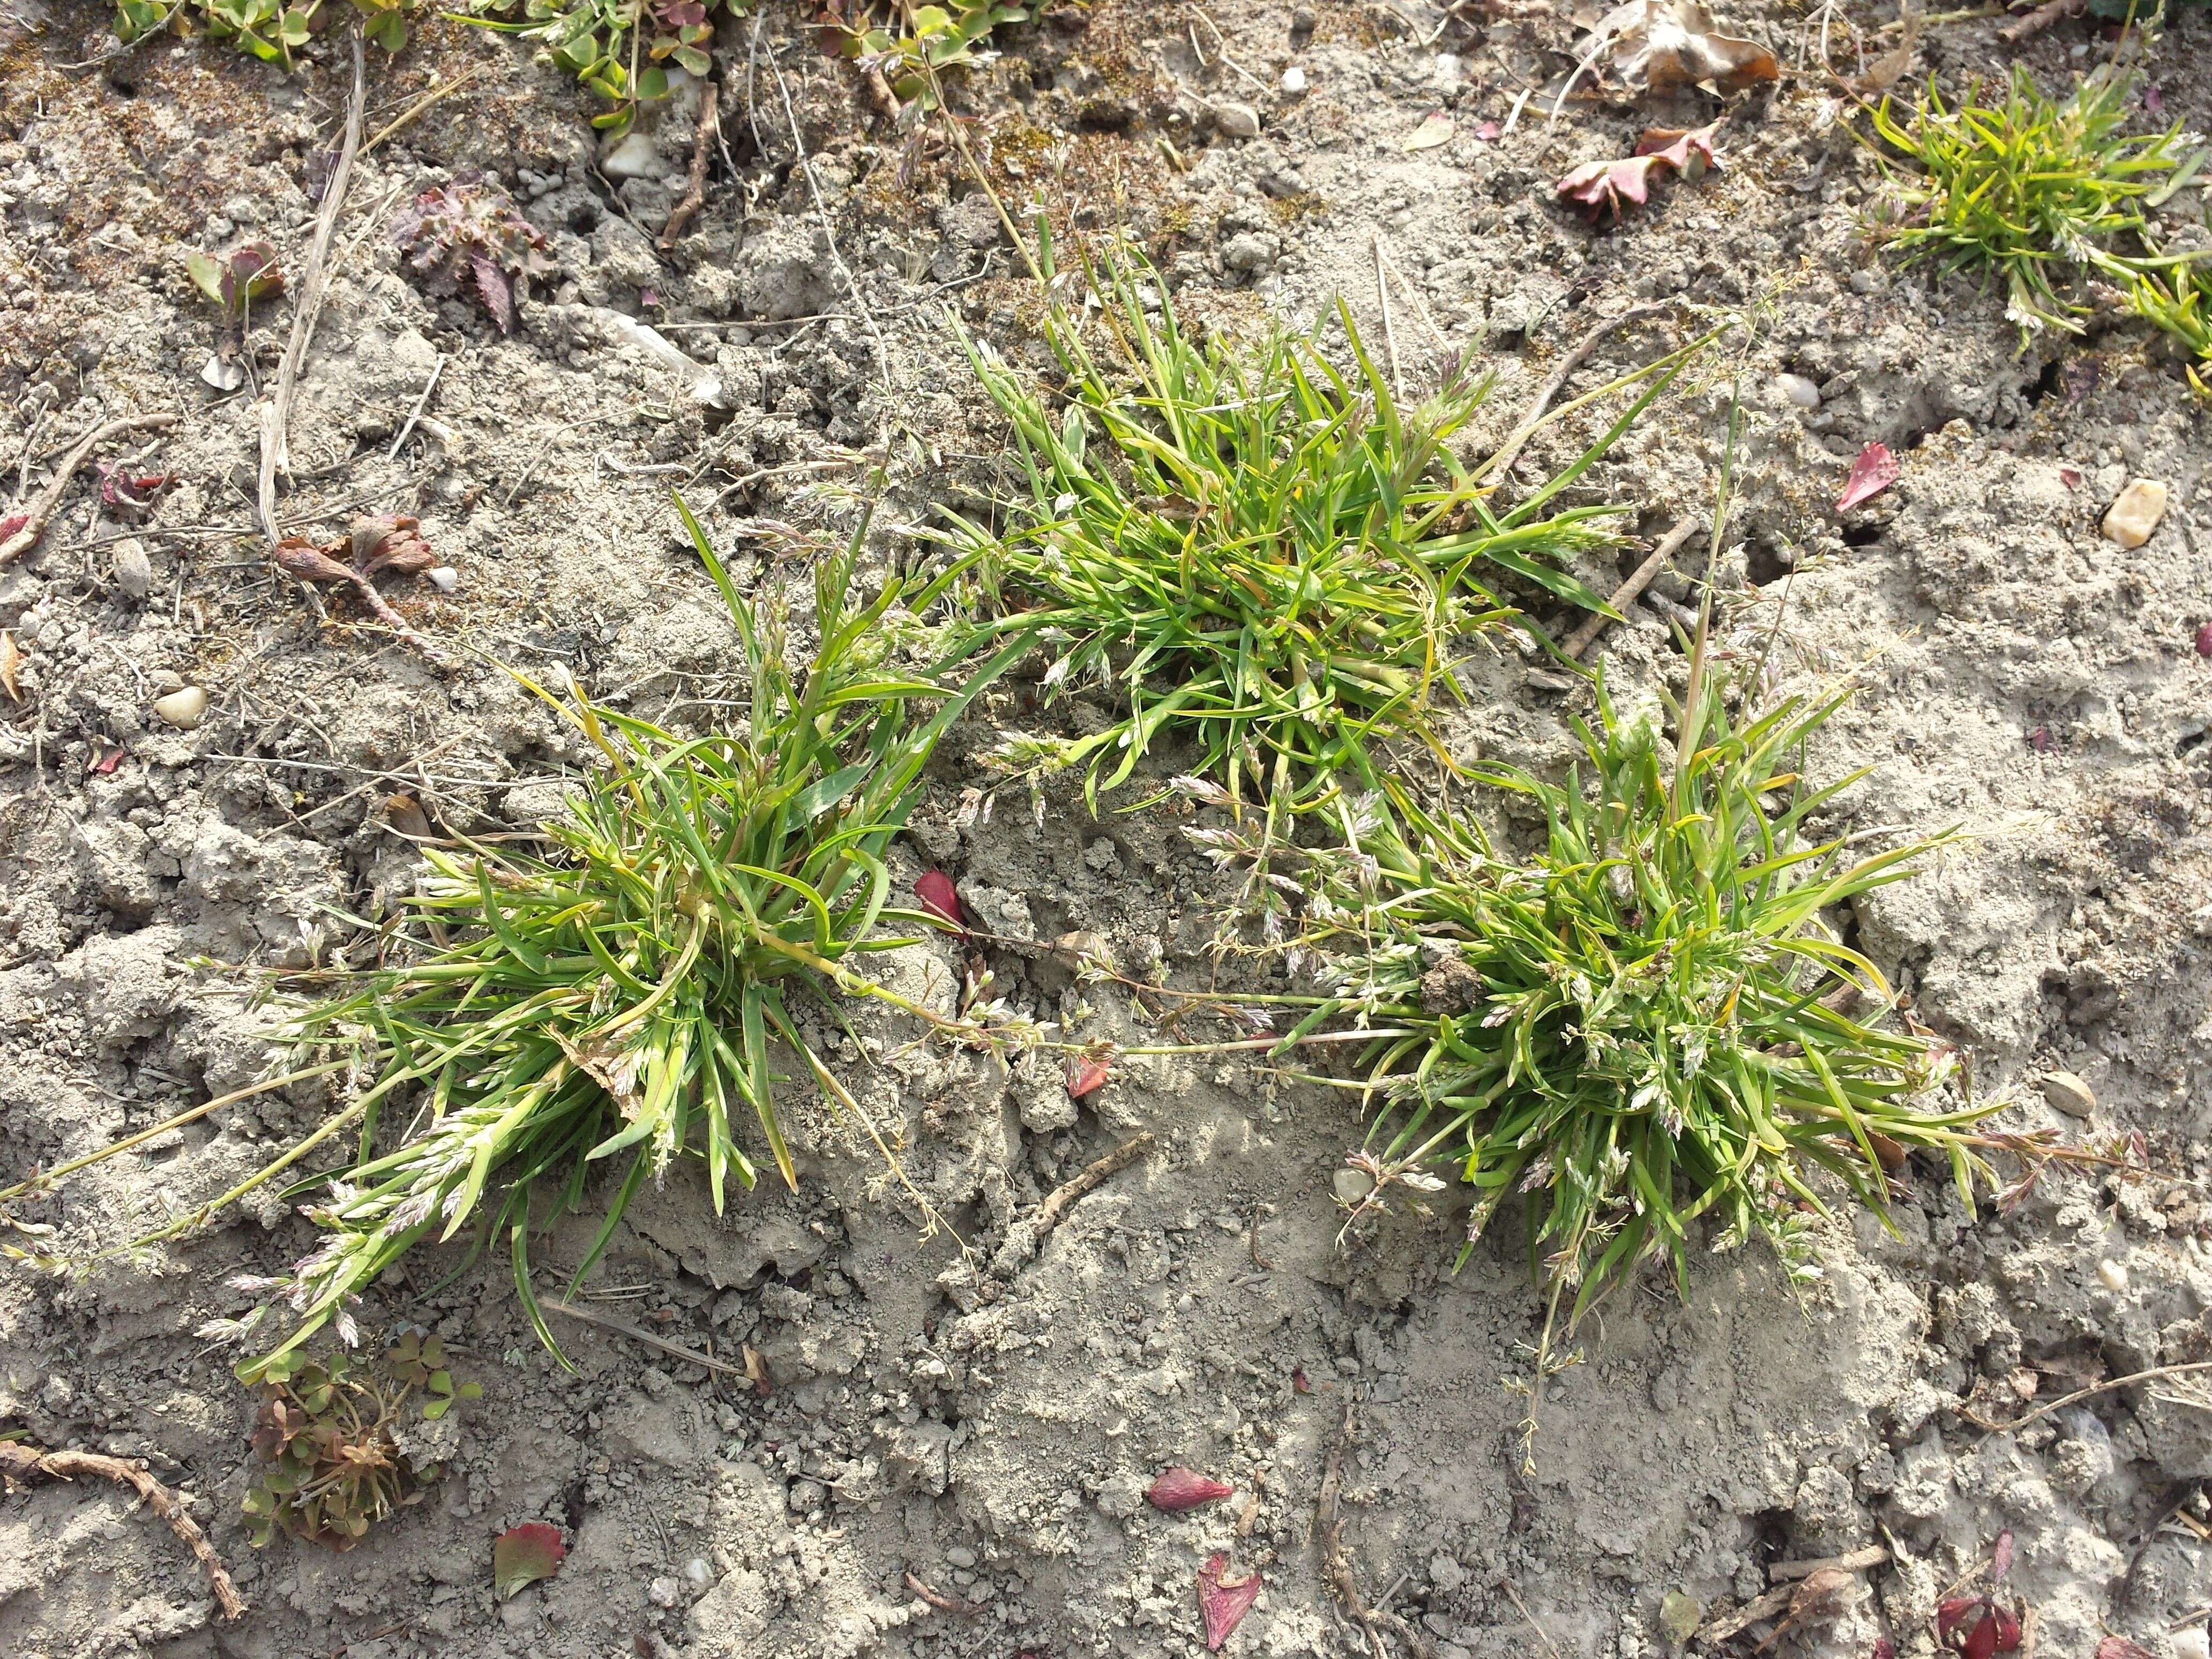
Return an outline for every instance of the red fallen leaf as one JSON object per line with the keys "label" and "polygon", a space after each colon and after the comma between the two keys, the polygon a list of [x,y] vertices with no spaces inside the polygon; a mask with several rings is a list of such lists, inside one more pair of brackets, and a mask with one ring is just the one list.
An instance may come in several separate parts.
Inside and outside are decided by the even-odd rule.
{"label": "red fallen leaf", "polygon": [[2021,1646],[2023,1634],[2021,1620],[2013,1609],[1993,1603],[1984,1626],[1995,1630],[1991,1652],[2007,1652],[2015,1650]]}
{"label": "red fallen leaf", "polygon": [[2201,657],[2212,658],[2212,620],[2200,625],[2195,637],[2195,649]]}
{"label": "red fallen leaf", "polygon": [[1498,122],[1487,120],[1481,123],[1474,129],[1474,135],[1478,140],[1485,142],[1495,142],[1501,137],[1502,130]]}
{"label": "red fallen leaf", "polygon": [[1300,1395],[1310,1395],[1312,1391],[1312,1387],[1302,1368],[1293,1370],[1291,1379],[1294,1393]]}
{"label": "red fallen leaf", "polygon": [[2069,466],[2061,466],[2058,471],[2058,475],[2063,484],[2070,490],[2081,488],[2084,476],[2078,469]]}
{"label": "red fallen leaf", "polygon": [[105,506],[123,514],[147,507],[161,490],[175,481],[172,474],[131,475],[107,463],[98,464],[100,477],[100,495]]}
{"label": "red fallen leaf", "polygon": [[125,752],[118,746],[88,766],[87,772],[89,775],[110,775],[115,772]]}
{"label": "red fallen leaf", "polygon": [[1559,179],[1554,189],[1559,196],[1587,207],[1594,218],[1608,209],[1616,222],[1625,204],[1642,204],[1648,201],[1650,184],[1666,171],[1678,172],[1684,179],[1695,181],[1709,166],[1717,168],[1720,164],[1712,143],[1720,122],[1696,130],[1648,129],[1640,139],[1634,155],[1623,159],[1585,163]]}
{"label": "red fallen leaf", "polygon": [[559,1528],[545,1522],[528,1522],[510,1529],[497,1539],[494,1549],[494,1571],[495,1587],[501,1600],[508,1599],[530,1584],[556,1574],[568,1551]]}
{"label": "red fallen leaf", "polygon": [[1186,1511],[1232,1495],[1234,1488],[1178,1465],[1170,1467],[1158,1476],[1146,1492],[1147,1500],[1156,1508],[1175,1514]]}
{"label": "red fallen leaf", "polygon": [[1943,1601],[1937,1609],[1936,1626],[1939,1640],[1948,1645],[1956,1646],[1954,1638],[1984,1605],[1983,1598],[1977,1596],[1954,1596]]}
{"label": "red fallen leaf", "polygon": [[1257,1572],[1235,1582],[1224,1582],[1222,1576],[1228,1565],[1228,1555],[1217,1551],[1198,1573],[1198,1589],[1207,1651],[1219,1650],[1255,1601],[1262,1585]]}
{"label": "red fallen leaf", "polygon": [[2006,1577],[2012,1565],[2014,1553],[2014,1534],[2009,1528],[2000,1532],[1995,1542],[1991,1567],[1992,1580],[2001,1581]]}
{"label": "red fallen leaf", "polygon": [[2039,726],[2032,731],[2028,737],[2031,745],[2037,752],[2048,752],[2053,746],[2053,738],[2047,726]]}
{"label": "red fallen leaf", "polygon": [[27,512],[15,514],[0,520],[0,543],[3,543],[11,538],[29,523],[29,516]]}
{"label": "red fallen leaf", "polygon": [[1897,1659],[1897,1650],[1890,1638],[1885,1637],[1878,1638],[1870,1656],[1870,1659]]}
{"label": "red fallen leaf", "polygon": [[923,873],[915,882],[915,890],[923,908],[931,914],[964,933],[962,906],[955,884],[951,877],[941,872],[933,870]]}
{"label": "red fallen leaf", "polygon": [[2107,1637],[2101,1641],[2095,1651],[2094,1659],[2156,1659],[2152,1650],[2130,1639],[2118,1637]]}
{"label": "red fallen leaf", "polygon": [[1872,442],[1865,446],[1853,463],[1843,491],[1834,507],[1839,513],[1849,510],[1877,495],[1898,481],[1901,469],[1892,452],[1882,443]]}
{"label": "red fallen leaf", "polygon": [[1070,1100],[1080,1100],[1101,1089],[1109,1079],[1109,1063],[1103,1059],[1087,1059],[1077,1063],[1072,1058],[1067,1070],[1066,1088]]}

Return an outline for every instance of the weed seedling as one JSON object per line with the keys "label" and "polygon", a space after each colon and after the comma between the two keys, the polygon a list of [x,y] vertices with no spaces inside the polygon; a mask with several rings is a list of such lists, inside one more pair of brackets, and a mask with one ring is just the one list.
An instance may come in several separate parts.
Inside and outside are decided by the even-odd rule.
{"label": "weed seedling", "polygon": [[831,0],[823,8],[824,16],[843,33],[842,51],[866,71],[879,72],[895,96],[925,115],[939,107],[941,70],[978,68],[995,55],[986,49],[993,32],[1002,25],[1025,21],[1032,14],[1032,6],[1000,0],[952,0],[951,5],[915,5],[891,0],[887,15],[872,0]]}
{"label": "weed seedling", "polygon": [[[282,0],[118,0],[117,34],[126,45],[167,27],[180,33],[204,32],[216,40],[234,40],[240,49],[263,61],[280,63],[288,71],[294,66],[293,53],[327,23],[324,0],[287,4]],[[355,9],[363,15],[364,38],[395,53],[404,46],[408,34],[407,17],[420,0],[351,0]]]}
{"label": "weed seedling", "polygon": [[[1887,99],[1872,114],[1875,133],[1917,169],[1907,175],[1881,158],[1895,189],[1897,216],[1878,231],[1909,263],[1927,259],[1946,274],[1977,274],[2002,283],[2023,346],[2045,328],[2080,334],[2088,307],[2059,290],[2074,277],[2100,275],[2131,294],[2144,279],[2187,261],[2157,253],[2145,215],[2202,165],[2204,153],[2187,154],[2179,123],[2160,134],[2131,135],[2124,131],[2141,77],[2108,64],[2083,78],[2063,101],[2045,95],[2026,69],[2016,66],[2003,100],[1984,104],[1973,88],[1956,108],[1947,105],[1931,84],[1910,115],[1899,120]],[[2142,297],[2135,307],[2155,323],[2160,315]]]}
{"label": "weed seedling", "polygon": [[521,19],[501,21],[486,14],[511,10],[512,0],[483,0],[462,21],[538,41],[556,63],[612,106],[592,118],[592,125],[614,138],[629,131],[641,106],[669,95],[668,67],[672,64],[697,77],[709,75],[715,14],[742,18],[749,10],[744,0],[524,0]]}
{"label": "weed seedling", "polygon": [[1618,507],[1555,505],[1672,376],[1662,375],[1593,447],[1508,512],[1497,512],[1447,445],[1481,404],[1489,386],[1460,363],[1433,398],[1407,409],[1368,356],[1347,309],[1337,308],[1352,367],[1340,370],[1310,337],[1275,337],[1253,352],[1190,337],[1150,267],[1133,261],[1108,268],[1094,349],[1065,307],[1048,313],[1044,333],[1066,379],[1060,414],[985,344],[968,343],[975,370],[1013,428],[1021,485],[1002,506],[1002,529],[956,519],[947,540],[975,561],[982,617],[968,636],[977,650],[1015,630],[1038,631],[1054,654],[1043,686],[1053,699],[1108,687],[1121,710],[1087,737],[1025,745],[1018,758],[1038,766],[1082,766],[1090,799],[1123,783],[1164,734],[1188,734],[1200,751],[1194,774],[1240,810],[1255,785],[1271,807],[1310,805],[1346,779],[1371,778],[1371,741],[1415,738],[1445,757],[1430,722],[1432,699],[1460,696],[1454,660],[1464,642],[1522,620],[1495,584],[1509,574],[1577,605],[1602,610],[1603,600],[1557,563],[1564,556],[1609,544]]}
{"label": "weed seedling", "polygon": [[439,1339],[410,1332],[377,1363],[341,1351],[323,1360],[295,1352],[271,1361],[260,1372],[262,1403],[252,1445],[265,1468],[243,1501],[250,1541],[260,1548],[281,1534],[341,1549],[349,1548],[395,1510],[418,1501],[441,1475],[436,1463],[417,1463],[404,1449],[409,1404],[420,1395],[422,1419],[436,1421],[459,1400],[479,1398],[479,1384],[455,1382],[447,1368]]}
{"label": "weed seedling", "polygon": [[1945,1160],[1970,1207],[1973,1178],[1985,1173],[1966,1129],[1984,1109],[1930,1105],[1954,1069],[1948,1050],[1887,1023],[1895,999],[1875,965],[1837,937],[1825,913],[1908,874],[1945,836],[1861,854],[1852,836],[1814,837],[1808,821],[1863,774],[1813,788],[1797,773],[1808,740],[1843,701],[1786,700],[1768,713],[1731,721],[1718,683],[1696,673],[1668,755],[1648,723],[1622,720],[1601,688],[1598,727],[1580,729],[1586,765],[1556,784],[1497,766],[1480,769],[1484,781],[1536,808],[1546,824],[1544,849],[1525,866],[1498,857],[1471,817],[1422,810],[1394,785],[1387,799],[1343,807],[1349,851],[1315,856],[1312,943],[1343,961],[1342,983],[1318,1018],[1352,1013],[1405,1033],[1376,1042],[1356,1086],[1383,1103],[1359,1165],[1376,1183],[1364,1205],[1452,1171],[1476,1190],[1468,1248],[1510,1198],[1526,1199],[1530,1265],[1555,1314],[1569,1292],[1568,1328],[1612,1285],[1649,1259],[1668,1261],[1684,1293],[1693,1226],[1717,1223],[1717,1248],[1765,1236],[1793,1276],[1814,1273],[1808,1228],[1829,1210],[1816,1175],[1880,1212],[1908,1152],[1923,1149]]}
{"label": "weed seedling", "polygon": [[874,1130],[806,1035],[810,1015],[835,1011],[838,990],[899,1000],[854,970],[854,960],[908,941],[877,928],[892,912],[884,852],[907,818],[915,781],[945,727],[1031,641],[1016,640],[956,691],[896,665],[951,575],[914,594],[892,583],[863,603],[852,584],[860,538],[817,565],[811,597],[819,645],[804,669],[791,661],[781,599],[744,600],[687,514],[696,548],[737,622],[749,670],[749,717],[739,728],[692,738],[526,680],[604,757],[542,854],[516,847],[426,851],[433,872],[414,908],[425,935],[418,960],[366,975],[349,994],[305,1013],[301,1041],[355,1053],[365,1081],[354,1102],[252,1181],[270,1178],[343,1129],[359,1123],[359,1154],[309,1215],[325,1230],[321,1244],[275,1291],[300,1323],[273,1358],[281,1359],[420,1240],[451,1240],[473,1222],[510,1245],[515,1283],[542,1339],[558,1353],[531,1289],[526,1249],[534,1195],[578,1206],[594,1173],[609,1172],[614,1188],[579,1278],[605,1250],[630,1198],[687,1153],[701,1157],[717,1212],[732,1182],[749,1189],[757,1178],[740,1119],[754,1119],[769,1161],[793,1186],[797,1176],[778,1123],[777,1089],[792,1071]]}
{"label": "weed seedling", "polygon": [[423,191],[393,219],[391,232],[404,258],[433,294],[447,296],[467,291],[483,307],[502,334],[511,333],[516,323],[518,297],[526,297],[529,279],[548,269],[542,254],[547,238],[519,214],[507,193],[495,184],[472,176]]}
{"label": "weed seedling", "polygon": [[283,283],[274,246],[262,240],[241,243],[219,257],[197,252],[186,255],[185,267],[195,287],[217,309],[219,319],[215,352],[201,372],[203,380],[220,391],[235,391],[244,381],[243,349],[253,306],[282,292]]}

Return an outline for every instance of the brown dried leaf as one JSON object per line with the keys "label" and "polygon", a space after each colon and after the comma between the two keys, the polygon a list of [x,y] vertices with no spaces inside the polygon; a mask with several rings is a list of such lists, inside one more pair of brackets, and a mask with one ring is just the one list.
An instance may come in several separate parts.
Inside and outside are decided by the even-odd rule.
{"label": "brown dried leaf", "polygon": [[280,542],[272,552],[278,567],[288,574],[311,583],[353,581],[354,573],[336,557],[301,538],[294,538]]}
{"label": "brown dried leaf", "polygon": [[18,677],[24,656],[9,631],[0,630],[0,686],[12,701],[19,704],[23,702]]}
{"label": "brown dried leaf", "polygon": [[1631,90],[1659,90],[1695,85],[1722,92],[1741,91],[1756,82],[1778,80],[1779,67],[1772,53],[1755,42],[1720,33],[1710,10],[1698,0],[1626,0],[1598,21],[1596,33],[1612,40],[1612,65],[1616,78]]}

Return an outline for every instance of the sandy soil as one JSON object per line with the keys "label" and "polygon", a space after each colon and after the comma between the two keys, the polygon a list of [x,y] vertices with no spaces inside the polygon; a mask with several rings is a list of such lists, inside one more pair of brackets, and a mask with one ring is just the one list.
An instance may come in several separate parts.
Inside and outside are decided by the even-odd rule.
{"label": "sandy soil", "polygon": [[[1689,1304],[1638,1285],[1585,1328],[1584,1362],[1547,1386],[1532,1472],[1505,1383],[1525,1374],[1539,1311],[1514,1228],[1451,1272],[1459,1203],[1341,1238],[1330,1177],[1361,1129],[1346,1099],[1225,1058],[1132,1060],[1079,1109],[1034,1066],[905,1045],[910,1032],[866,1018],[842,1052],[956,1231],[924,1237],[849,1127],[794,1101],[797,1195],[765,1188],[717,1223],[695,1171],[641,1199],[596,1274],[592,1307],[726,1361],[749,1342],[767,1359],[773,1394],[590,1325],[562,1326],[576,1372],[558,1369],[520,1316],[503,1264],[425,1255],[363,1310],[365,1324],[420,1320],[485,1387],[448,1437],[451,1475],[434,1495],[348,1553],[246,1547],[251,1401],[195,1336],[251,1299],[224,1281],[297,1255],[311,1230],[264,1194],[190,1243],[61,1277],[0,1267],[0,1430],[153,1460],[233,1564],[251,1610],[220,1622],[184,1548],[117,1490],[46,1485],[0,1500],[0,1653],[61,1655],[1183,1655],[1201,1650],[1194,1577],[1214,1550],[1265,1582],[1231,1650],[1295,1655],[1371,1650],[1334,1609],[1314,1534],[1314,1505],[1349,1403],[1346,1541],[1360,1584],[1448,1659],[1670,1651],[1662,1598],[1681,1592],[1709,1616],[1768,1589],[1776,1565],[1881,1546],[1889,1554],[1768,1650],[1933,1652],[1936,1598],[2012,1533],[2042,1659],[2089,1659],[2109,1632],[2160,1658],[2205,1655],[2212,1416],[2186,1379],[2100,1394],[2014,1434],[1986,1435],[1965,1416],[2212,1353],[2212,613],[2205,425],[2177,372],[2139,330],[2019,352],[1996,297],[1887,268],[1858,230],[1876,179],[1787,0],[1728,8],[1728,21],[1775,46],[1784,81],[1728,108],[1723,170],[1594,231],[1550,199],[1570,166],[1622,153],[1644,125],[1696,125],[1720,107],[1705,95],[1577,105],[1492,141],[1526,76],[1550,76],[1571,32],[1545,9],[1115,1],[1012,31],[1006,57],[969,84],[994,178],[1069,229],[1143,238],[1181,303],[1224,326],[1306,320],[1341,294],[1414,385],[1483,341],[1499,378],[1478,441],[1511,426],[1550,365],[1598,319],[1633,302],[1728,306],[1765,297],[1750,349],[1715,360],[1588,481],[1588,498],[1632,501],[1651,537],[1711,502],[1735,367],[1747,399],[1743,516],[1719,574],[1734,647],[1778,629],[1778,683],[1856,672],[1863,688],[1817,757],[1869,768],[1856,824],[1964,825],[1970,837],[1854,919],[1922,1022],[1958,1043],[2010,1127],[2100,1143],[2133,1133],[2159,1178],[2123,1182],[2052,1170],[2008,1213],[1969,1218],[1947,1184],[1916,1171],[1899,1237],[1863,1219],[1823,1236],[1826,1277],[1802,1300],[1763,1249],[1702,1261]],[[142,523],[94,506],[90,473],[33,556],[0,573],[0,620],[24,652],[21,706],[0,705],[0,1178],[52,1164],[262,1074],[276,1018],[250,970],[336,960],[420,869],[389,797],[469,834],[525,832],[559,809],[585,753],[484,659],[562,665],[599,697],[673,721],[710,720],[741,660],[666,498],[680,484],[742,580],[767,579],[762,520],[837,534],[866,462],[889,469],[882,556],[917,558],[930,504],[977,498],[1006,438],[969,374],[946,309],[1017,361],[1035,361],[1030,291],[957,156],[885,131],[852,74],[788,29],[724,27],[726,153],[703,212],[666,253],[653,246],[689,161],[692,92],[652,127],[643,177],[597,167],[581,95],[526,51],[434,21],[397,61],[371,56],[373,133],[431,87],[473,71],[452,96],[362,156],[298,399],[283,516],[326,534],[362,508],[412,513],[459,580],[392,595],[447,662],[349,626],[273,575],[252,522],[260,403],[293,315],[257,318],[253,387],[229,398],[199,380],[211,318],[180,256],[265,235],[295,270],[348,92],[342,48],[319,45],[290,80],[204,44],[112,45],[82,3],[0,26],[0,462],[35,489],[59,445],[100,418],[175,411],[143,468],[177,477]],[[950,869],[997,933],[1095,931],[1176,983],[1201,985],[1227,890],[1161,808],[1094,818],[1058,787],[1035,815],[1018,788],[962,822],[994,726],[1044,716],[1018,688],[943,754],[902,876]],[[319,1085],[232,1106],[100,1167],[22,1213],[80,1254],[190,1211],[319,1121]],[[550,240],[552,269],[502,338],[469,304],[426,297],[382,227],[416,190],[474,169],[504,182]],[[1511,653],[1478,667],[1462,753],[1557,764],[1589,695],[1534,679]],[[1114,988],[1076,985],[1047,953],[996,951],[999,987],[1021,1007],[1086,1034],[1129,1038],[1147,1028]],[[2048,79],[2103,48],[2075,23],[2002,46],[1989,20],[1934,29],[1915,72],[1954,79],[2021,58]],[[1008,1231],[1042,1196],[1140,1130],[1158,1139],[1050,1234],[1033,1260]],[[501,1604],[489,1574],[493,1536],[510,1524],[562,1527],[572,1553],[557,1577]],[[1680,687],[1685,664],[1655,611],[1606,635],[1617,696]],[[2158,69],[2168,118],[2212,128],[2211,19],[2192,15]],[[1680,309],[1620,331],[1571,382],[1571,394],[1665,350],[1689,324]],[[2146,545],[2124,551],[2096,531],[2132,477],[2162,481],[2173,504]],[[1831,509],[1850,457],[1880,439],[1903,460],[1899,484],[1841,522]],[[1209,1472],[1238,1495],[1187,1516],[1142,1499],[1161,1467]],[[899,983],[949,1000],[961,966],[949,945],[912,947]],[[2098,1103],[2087,1121],[2057,1112],[2037,1086],[2078,1073]],[[204,688],[204,723],[178,732],[150,706],[168,690]],[[630,342],[623,319],[643,317],[695,362],[680,373]],[[1539,438],[1523,478],[1595,429],[1583,416]],[[550,1278],[590,1236],[566,1223],[538,1249]],[[1384,327],[1376,249],[1406,275]],[[1431,111],[1455,124],[1448,143],[1404,144]]]}

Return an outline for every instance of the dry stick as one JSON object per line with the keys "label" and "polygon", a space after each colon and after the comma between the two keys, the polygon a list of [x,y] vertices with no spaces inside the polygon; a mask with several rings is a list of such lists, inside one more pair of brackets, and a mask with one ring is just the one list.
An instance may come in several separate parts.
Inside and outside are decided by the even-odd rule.
{"label": "dry stick", "polygon": [[957,1614],[972,1614],[981,1610],[977,1604],[933,1589],[910,1570],[904,1574],[904,1583],[908,1589],[930,1607],[942,1612]]}
{"label": "dry stick", "polygon": [[87,1476],[109,1480],[132,1486],[156,1516],[165,1521],[207,1571],[224,1619],[236,1620],[248,1606],[204,1531],[190,1516],[179,1496],[151,1475],[144,1461],[72,1451],[40,1452],[19,1442],[0,1442],[0,1474],[19,1480],[40,1476],[64,1481]]}
{"label": "dry stick", "polygon": [[[1650,555],[1609,598],[1611,608],[1624,614],[1649,586],[1664,565],[1696,532],[1701,522],[1696,515],[1686,515],[1676,522]],[[1567,641],[1562,649],[1567,657],[1579,659],[1604,630],[1611,619],[1601,612],[1590,615]]]}
{"label": "dry stick", "polygon": [[1050,1194],[1028,1219],[1035,1237],[1040,1243],[1072,1206],[1114,1175],[1151,1151],[1157,1142],[1153,1134],[1146,1130],[1099,1158]]}
{"label": "dry stick", "polygon": [[2084,1399],[2125,1387],[2166,1377],[2212,1370],[2212,1361],[2201,1361],[2158,1367],[2110,1380],[2064,1395],[2008,1423],[1995,1423],[1974,1414],[1960,1405],[1958,1414],[1986,1431],[1984,1440],[1997,1433],[2013,1433],[2047,1415]]}
{"label": "dry stick", "polygon": [[1776,1562],[1768,1568],[1770,1581],[1779,1583],[1805,1578],[1818,1571],[1829,1569],[1858,1571],[1881,1566],[1890,1559],[1888,1548],[1880,1545],[1869,1545],[1842,1555]]}
{"label": "dry stick", "polygon": [[447,360],[441,352],[436,358],[432,373],[399,430],[387,453],[387,460],[395,459],[422,415],[434,392]]}
{"label": "dry stick", "polygon": [[328,272],[327,254],[362,141],[362,118],[364,97],[364,61],[359,32],[353,36],[354,76],[344,137],[338,161],[328,183],[301,286],[290,337],[280,367],[276,392],[263,416],[258,497],[264,532],[272,545],[279,539],[275,509],[276,473],[290,471],[286,428],[298,375],[317,321]]}
{"label": "dry stick", "polygon": [[372,151],[421,116],[437,103],[486,71],[489,66],[480,64],[420,97],[403,112],[367,141],[361,149],[363,154]]}
{"label": "dry stick", "polygon": [[33,549],[57,510],[76,471],[99,444],[132,430],[167,428],[179,418],[173,413],[121,418],[98,426],[75,444],[62,459],[51,479],[29,502],[23,524],[0,544],[0,567],[3,567]]}
{"label": "dry stick", "polygon": [[1417,1659],[1434,1659],[1434,1649],[1424,1636],[1401,1616],[1386,1609],[1370,1608],[1361,1595],[1342,1537],[1342,1522],[1340,1512],[1342,1457],[1355,1429],[1354,1407],[1347,1403],[1339,1436],[1328,1457],[1318,1503],[1316,1534],[1322,1553],[1325,1577],[1338,1602],[1366,1634],[1379,1658],[1385,1651],[1381,1633],[1387,1630],[1397,1635]]}
{"label": "dry stick", "polygon": [[710,150],[710,139],[719,132],[719,82],[709,76],[702,88],[699,117],[685,193],[672,210],[658,241],[663,252],[671,248],[703,204],[707,168]]}
{"label": "dry stick", "polygon": [[1477,476],[1506,477],[1522,448],[1540,425],[1544,413],[1571,374],[1607,334],[1630,323],[1668,313],[1672,308],[1665,304],[1650,304],[1630,308],[1598,324],[1557,364],[1521,423],[1494,458],[1478,470]]}
{"label": "dry stick", "polygon": [[799,169],[805,175],[832,261],[843,279],[847,289],[874,343],[879,368],[887,387],[890,386],[891,374],[888,348],[856,281],[836,242],[835,228],[807,158],[799,126],[781,69],[771,51],[768,62],[786,111]]}
{"label": "dry stick", "polygon": [[539,1304],[544,1310],[612,1331],[684,1361],[715,1372],[741,1376],[748,1375],[744,1367],[720,1361],[615,1317],[574,1304],[560,1297],[544,1297]]}
{"label": "dry stick", "polygon": [[2081,14],[2087,9],[2087,0],[2048,0],[2045,3],[2017,21],[1997,30],[2000,38],[2014,45],[2042,32],[2060,21]]}

